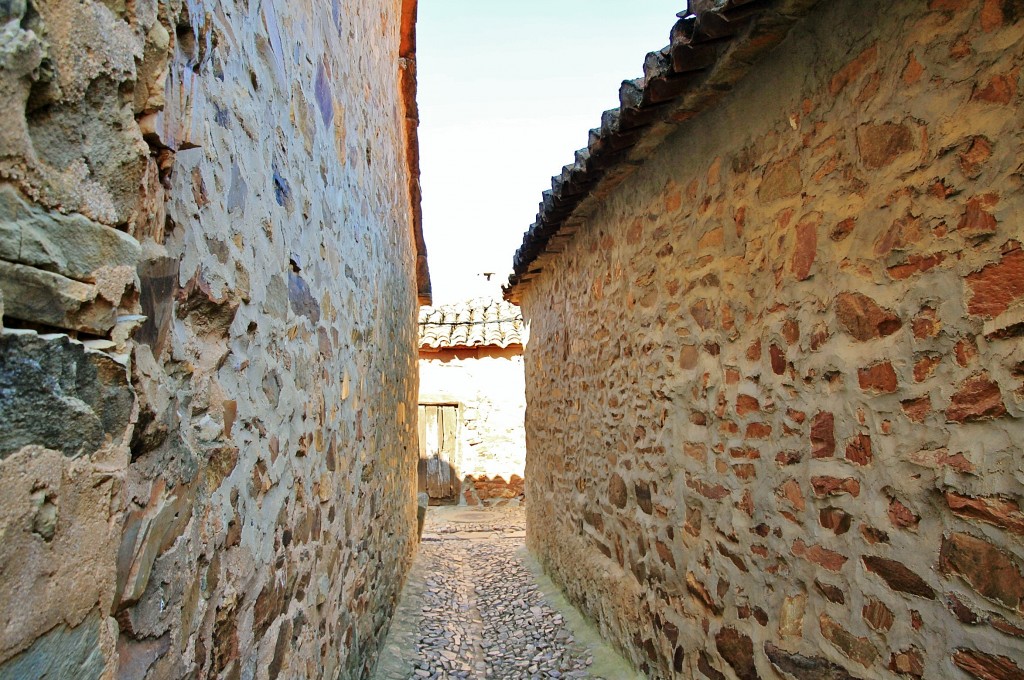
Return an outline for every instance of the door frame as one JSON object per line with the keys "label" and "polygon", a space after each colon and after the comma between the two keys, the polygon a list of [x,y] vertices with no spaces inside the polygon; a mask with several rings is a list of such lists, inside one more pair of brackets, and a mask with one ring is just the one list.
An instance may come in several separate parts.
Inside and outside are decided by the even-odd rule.
{"label": "door frame", "polygon": [[[461,467],[463,460],[462,438],[461,434],[464,422],[464,415],[465,405],[463,401],[443,396],[422,397],[417,404],[417,433],[419,433],[419,421],[420,407],[441,407],[445,406],[454,407],[457,415],[455,430],[455,439],[451,465],[453,469],[454,485],[454,497],[451,501],[429,498],[429,505],[439,505],[452,503],[459,504],[462,499],[462,480]],[[418,437],[417,442],[417,491],[426,491],[425,482],[422,490],[420,486],[421,474],[419,462],[424,460]]]}

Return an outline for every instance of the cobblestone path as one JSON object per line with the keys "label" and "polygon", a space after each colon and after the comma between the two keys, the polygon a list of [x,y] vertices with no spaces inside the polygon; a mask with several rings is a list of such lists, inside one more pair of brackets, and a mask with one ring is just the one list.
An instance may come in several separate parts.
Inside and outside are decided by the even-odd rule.
{"label": "cobblestone path", "polygon": [[544,679],[551,678],[605,678],[615,680],[637,677],[624,661],[600,642],[591,628],[569,607],[545,578],[537,578],[536,567],[525,548],[525,525],[522,509],[482,510],[459,508],[430,508],[418,554],[389,634],[374,680],[408,680],[418,678]]}

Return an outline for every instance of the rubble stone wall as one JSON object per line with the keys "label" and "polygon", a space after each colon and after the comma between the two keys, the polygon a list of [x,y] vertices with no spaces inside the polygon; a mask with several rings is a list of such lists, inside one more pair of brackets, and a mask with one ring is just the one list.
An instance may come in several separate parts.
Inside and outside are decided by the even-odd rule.
{"label": "rubble stone wall", "polygon": [[[457,471],[464,481],[463,489],[471,494],[463,501],[497,501],[521,495],[521,488],[514,490],[506,484],[497,484],[496,476],[506,483],[512,481],[512,475],[523,477],[526,453],[524,428],[525,394],[522,348],[518,345],[506,348],[486,347],[420,352],[420,403],[446,403],[460,405],[460,425],[458,434]],[[478,494],[472,492],[478,478],[482,483]]]}
{"label": "rubble stone wall", "polygon": [[195,0],[0,0],[0,309],[0,677],[243,678],[368,676],[414,550],[416,462],[416,261],[410,171],[413,63],[407,59],[415,4],[407,0],[260,3]]}
{"label": "rubble stone wall", "polygon": [[1021,678],[1024,674],[1024,277],[1024,127],[1024,6],[1014,0],[919,0],[897,3],[845,0],[823,3],[714,108],[683,125],[633,176],[590,207],[573,240],[520,293],[532,338],[526,349],[528,544],[576,604],[650,677],[759,678]]}

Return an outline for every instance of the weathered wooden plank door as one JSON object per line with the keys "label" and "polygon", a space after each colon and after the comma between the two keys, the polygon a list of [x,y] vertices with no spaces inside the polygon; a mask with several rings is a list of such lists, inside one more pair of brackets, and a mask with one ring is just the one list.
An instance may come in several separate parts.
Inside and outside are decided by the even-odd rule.
{"label": "weathered wooden plank door", "polygon": [[454,405],[419,405],[419,430],[420,452],[418,483],[420,491],[425,491],[431,500],[440,502],[456,500],[459,489],[459,480],[455,465],[456,444],[458,421],[458,407]]}

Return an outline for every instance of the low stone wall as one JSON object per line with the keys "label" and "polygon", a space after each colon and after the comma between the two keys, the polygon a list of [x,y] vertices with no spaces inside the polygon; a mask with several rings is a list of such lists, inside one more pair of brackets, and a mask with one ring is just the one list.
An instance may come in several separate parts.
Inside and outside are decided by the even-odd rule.
{"label": "low stone wall", "polygon": [[462,493],[465,504],[471,506],[482,506],[486,507],[512,505],[521,505],[525,499],[525,482],[521,476],[514,474],[507,481],[501,476],[491,477],[466,475],[462,483]]}
{"label": "low stone wall", "polygon": [[1024,25],[1021,4],[1010,0],[881,2],[825,1],[713,109],[689,121],[620,186],[583,207],[577,233],[518,294],[532,333],[526,351],[528,544],[572,599],[651,678],[972,678],[1008,680],[1024,677],[1024,343],[1024,252],[1021,245],[1024,69]]}
{"label": "low stone wall", "polygon": [[410,561],[415,543],[416,267],[407,122],[416,116],[402,99],[414,90],[409,59],[399,60],[402,20],[410,21],[414,3],[391,0],[334,3],[14,0],[0,5],[0,303],[4,319],[0,353],[0,677],[151,678],[367,677]]}

